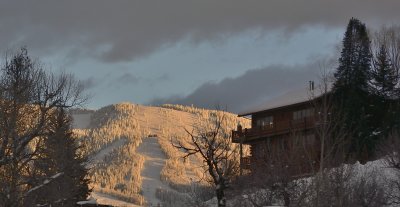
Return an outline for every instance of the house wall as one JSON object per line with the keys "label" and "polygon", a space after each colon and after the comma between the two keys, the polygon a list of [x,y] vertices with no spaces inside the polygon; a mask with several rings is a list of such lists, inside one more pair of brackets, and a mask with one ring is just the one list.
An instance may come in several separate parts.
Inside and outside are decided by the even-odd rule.
{"label": "house wall", "polygon": [[[260,163],[270,162],[276,160],[280,160],[285,162],[290,162],[297,167],[297,173],[300,173],[299,169],[304,173],[310,171],[309,167],[310,157],[314,162],[318,160],[319,142],[318,137],[316,137],[313,129],[300,129],[295,132],[291,132],[284,134],[274,135],[254,140],[250,143],[251,154],[250,161],[253,163]],[[294,122],[293,117],[294,112],[306,109],[312,108],[311,102],[307,102],[281,108],[252,114],[252,128],[255,129],[260,128],[257,124],[257,120],[269,116],[273,116],[275,128],[277,128],[290,126],[289,122]],[[315,117],[315,111],[312,116]],[[308,157],[306,159],[306,152]]]}
{"label": "house wall", "polygon": [[273,118],[274,125],[284,125],[292,121],[293,121],[293,113],[300,110],[305,109],[312,108],[312,106],[310,102],[304,102],[306,103],[301,103],[285,107],[256,113],[252,114],[252,128],[255,129],[260,129],[260,126],[257,125],[257,121],[263,118],[270,116],[274,117]]}
{"label": "house wall", "polygon": [[298,175],[303,174],[312,173],[313,169],[309,167],[313,165],[317,167],[319,158],[319,139],[314,134],[313,130],[309,130],[296,134],[290,134],[262,139],[253,141],[250,145],[250,151],[251,153],[250,162],[256,164],[252,165],[253,170],[261,169],[267,165],[276,165],[277,163],[287,165],[294,174]]}
{"label": "house wall", "polygon": [[287,152],[290,151],[298,151],[301,147],[301,150],[308,150],[306,151],[314,150],[317,145],[318,147],[319,139],[315,135],[313,130],[306,130],[295,133],[291,134],[287,134],[280,136],[276,136],[263,139],[256,140],[250,143],[251,149],[251,156],[252,156],[258,159],[268,157],[268,154],[277,152],[280,150]]}

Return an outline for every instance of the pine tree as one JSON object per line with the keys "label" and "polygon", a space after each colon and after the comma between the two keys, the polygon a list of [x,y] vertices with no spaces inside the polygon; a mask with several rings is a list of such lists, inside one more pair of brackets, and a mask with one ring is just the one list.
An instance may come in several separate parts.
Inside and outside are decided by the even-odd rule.
{"label": "pine tree", "polygon": [[371,74],[373,87],[376,94],[384,99],[392,98],[395,94],[395,87],[397,83],[397,77],[395,69],[392,66],[391,61],[388,55],[386,47],[384,44],[382,44],[373,61],[373,69]]}
{"label": "pine tree", "polygon": [[371,58],[372,56],[370,50],[370,42],[365,25],[358,20],[353,18],[349,21],[343,42],[343,47],[339,61],[339,66],[337,70],[334,75],[336,79],[334,86],[334,91],[337,93],[342,93],[346,94],[352,91],[346,90],[349,89],[367,91],[368,87],[370,68]]}
{"label": "pine tree", "polygon": [[396,87],[398,79],[396,70],[393,66],[389,57],[387,49],[386,44],[380,44],[379,49],[375,55],[373,62],[372,79],[371,86],[372,84],[372,95],[375,96],[370,99],[375,100],[373,105],[374,121],[372,124],[376,127],[375,133],[379,132],[379,136],[383,137],[387,137],[392,130],[396,122],[396,115],[397,111],[395,102],[396,100],[396,94],[397,92]]}
{"label": "pine tree", "polygon": [[[0,206],[15,207],[23,206],[23,201],[29,197],[44,185],[34,182],[37,177],[32,176],[34,163],[39,160],[45,148],[43,146],[45,138],[48,138],[52,114],[56,110],[63,108],[65,109],[82,104],[86,99],[83,95],[83,89],[81,84],[77,81],[71,75],[65,74],[56,75],[45,70],[40,62],[31,59],[26,48],[21,48],[21,50],[9,56],[6,56],[3,63],[0,67]],[[47,183],[48,184],[52,183],[50,176]]]}
{"label": "pine tree", "polygon": [[70,128],[71,122],[66,113],[62,110],[57,110],[51,120],[50,135],[45,139],[44,146],[45,148],[42,154],[42,158],[36,161],[35,165],[37,178],[35,183],[39,184],[53,176],[62,174],[61,176],[48,185],[39,190],[30,196],[28,203],[32,204],[33,203],[42,205],[61,206],[74,206],[77,201],[85,200],[90,192],[88,185],[89,181],[86,177],[87,173],[87,169],[85,168],[86,158],[78,154],[78,148],[76,140],[72,137],[72,132]]}
{"label": "pine tree", "polygon": [[343,125],[351,135],[350,146],[349,151],[358,157],[369,156],[363,154],[370,153],[374,144],[367,137],[370,132],[368,125],[370,115],[368,113],[369,109],[369,87],[371,68],[371,59],[370,42],[367,31],[366,26],[358,20],[354,18],[351,18],[348,24],[343,41],[343,46],[339,60],[339,66],[334,74],[335,80],[333,87],[333,92],[337,113],[344,117],[342,120],[345,120]]}

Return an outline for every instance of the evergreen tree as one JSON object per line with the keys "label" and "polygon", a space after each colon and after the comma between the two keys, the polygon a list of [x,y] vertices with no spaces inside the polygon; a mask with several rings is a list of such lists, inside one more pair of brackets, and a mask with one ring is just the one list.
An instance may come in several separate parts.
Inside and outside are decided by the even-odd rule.
{"label": "evergreen tree", "polygon": [[371,104],[371,112],[374,118],[370,125],[375,128],[374,133],[377,136],[385,138],[391,131],[395,123],[396,119],[395,112],[397,111],[395,107],[396,106],[395,102],[397,79],[397,73],[392,64],[388,54],[387,49],[385,44],[380,44],[378,50],[374,56],[373,63],[373,67],[371,75],[371,83],[372,87],[370,100],[373,100],[374,104]]}
{"label": "evergreen tree", "polygon": [[367,157],[370,152],[373,151],[374,141],[367,138],[371,131],[368,126],[370,115],[368,114],[369,110],[369,87],[371,68],[371,59],[370,42],[367,31],[366,26],[358,20],[354,18],[351,18],[348,24],[343,41],[343,46],[339,60],[339,66],[334,74],[335,80],[333,87],[333,92],[337,113],[345,117],[340,120],[344,120],[343,126],[349,133],[351,137],[349,152],[354,153],[358,158],[363,157]]}
{"label": "evergreen tree", "polygon": [[42,205],[61,206],[74,206],[77,201],[85,200],[90,192],[88,185],[89,181],[86,177],[87,173],[87,169],[85,168],[86,158],[82,156],[78,153],[78,148],[76,140],[72,137],[72,132],[70,128],[71,122],[64,110],[56,110],[51,120],[50,130],[49,128],[50,135],[45,139],[44,146],[44,150],[42,154],[42,158],[36,161],[35,164],[37,178],[35,182],[37,185],[44,182],[50,178],[59,175],[59,177],[30,196],[28,202],[25,203],[29,206],[33,203]]}
{"label": "evergreen tree", "polygon": [[340,59],[339,57],[339,66],[337,70],[334,75],[336,80],[334,84],[334,90],[337,94],[342,93],[343,96],[349,93],[354,93],[354,91],[347,90],[349,89],[362,91],[367,92],[368,90],[368,86],[371,61],[370,42],[365,25],[358,20],[353,18],[349,21],[343,42],[343,46]]}
{"label": "evergreen tree", "polygon": [[[44,151],[44,141],[48,137],[52,114],[57,110],[69,108],[82,104],[86,99],[82,94],[83,90],[82,85],[70,75],[66,74],[56,75],[45,70],[40,62],[34,61],[31,59],[26,48],[22,48],[10,56],[6,56],[0,67],[0,206],[15,207],[23,206],[25,200],[39,190],[44,186],[51,184],[54,179],[50,176],[43,183],[33,183],[37,177],[31,176],[34,169],[34,163],[40,159]],[[30,206],[37,206],[30,203],[26,204]]]}
{"label": "evergreen tree", "polygon": [[373,88],[374,90],[373,92],[384,99],[392,98],[395,94],[395,87],[397,83],[397,77],[395,69],[392,66],[391,61],[388,55],[386,47],[384,44],[381,44],[379,50],[375,56],[373,62],[373,69],[371,75]]}

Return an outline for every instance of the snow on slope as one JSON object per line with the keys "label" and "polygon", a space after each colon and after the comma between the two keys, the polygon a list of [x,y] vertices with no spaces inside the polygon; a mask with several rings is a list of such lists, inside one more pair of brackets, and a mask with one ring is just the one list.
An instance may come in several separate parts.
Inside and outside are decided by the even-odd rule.
{"label": "snow on slope", "polygon": [[163,189],[172,190],[170,187],[162,182],[160,176],[161,171],[164,166],[167,159],[166,155],[164,153],[161,149],[160,145],[156,137],[147,137],[149,138],[144,138],[142,142],[137,149],[137,152],[142,155],[145,159],[144,167],[141,173],[142,179],[142,192],[148,206],[157,206],[161,204],[161,202],[156,196],[156,190],[160,188]]}
{"label": "snow on slope", "polygon": [[[176,186],[189,185],[191,181],[200,179],[198,172],[204,173],[198,166],[199,161],[195,157],[190,159],[190,163],[182,163],[181,154],[171,146],[169,140],[173,137],[188,137],[184,129],[191,130],[195,125],[207,121],[212,114],[209,110],[190,109],[194,112],[175,109],[145,106],[127,103],[122,103],[104,107],[90,114],[74,116],[74,126],[80,129],[84,139],[88,140],[87,146],[89,146],[95,168],[100,167],[100,171],[96,171],[93,183],[95,188],[92,196],[98,199],[98,203],[107,204],[106,200],[114,199],[118,201],[127,200],[134,201],[138,204],[142,202],[140,195],[149,203],[156,204],[160,202],[155,196],[155,192],[159,187],[172,192],[184,193],[185,190],[176,189]],[[238,119],[236,115],[230,114],[229,124],[235,127]],[[135,131],[134,136],[126,136],[126,131]],[[136,162],[131,160],[137,160],[136,153],[145,161]],[[160,179],[160,171],[169,172]],[[129,192],[117,189],[122,186],[127,188]],[[159,138],[143,138],[155,134]],[[115,163],[109,163],[111,157],[115,157]],[[139,197],[139,203],[137,199],[129,199],[133,196]],[[124,156],[125,152],[129,152],[129,156]],[[170,163],[166,171],[165,164]],[[108,161],[102,162],[106,156]],[[167,180],[164,184],[161,180]],[[133,186],[134,182],[138,186]],[[139,144],[141,139],[143,143]]]}
{"label": "snow on slope", "polygon": [[115,149],[127,143],[127,139],[122,138],[115,141],[98,152],[93,156],[90,159],[89,157],[90,165],[92,166],[97,164],[103,161],[103,159]]}
{"label": "snow on slope", "polygon": [[139,207],[139,205],[136,205],[132,203],[126,202],[107,194],[96,192],[92,192],[91,195],[96,201],[99,204],[116,206],[117,207]]}
{"label": "snow on slope", "polygon": [[[160,187],[167,190],[171,190],[170,186],[160,180],[160,173],[165,165],[166,161],[174,158],[166,157],[164,153],[160,148],[159,140],[168,141],[173,134],[185,134],[184,127],[189,129],[197,123],[205,121],[193,113],[163,108],[135,105],[135,113],[132,115],[139,126],[138,128],[142,137],[146,137],[152,134],[158,135],[158,138],[151,137],[149,138],[144,138],[142,143],[135,150],[145,158],[144,165],[141,170],[142,184],[141,192],[148,204],[152,204],[156,205],[160,202],[155,195],[156,189]],[[359,174],[367,173],[372,170],[378,170],[380,174],[386,177],[394,177],[394,173],[389,169],[385,167],[381,160],[369,162],[364,165],[357,163],[354,166]],[[97,199],[97,203],[119,206],[139,206],[137,205],[123,201],[119,198],[106,194],[93,191],[92,196]],[[96,162],[100,162],[107,155],[114,150],[126,144],[126,139],[119,139],[108,144],[93,157]],[[91,114],[82,114],[74,115],[74,128],[85,129],[90,127],[90,120]],[[178,175],[180,179],[184,180],[186,176],[195,176],[188,166],[186,169],[186,173]],[[209,201],[210,206],[214,206],[215,202]],[[299,99],[306,97],[298,95]]]}
{"label": "snow on slope", "polygon": [[[367,178],[367,182],[372,182],[375,178],[378,183],[378,187],[381,187],[387,192],[394,190],[388,186],[388,182],[392,180],[398,180],[399,176],[399,172],[395,169],[387,167],[387,164],[385,158],[382,158],[377,160],[367,162],[364,165],[357,161],[356,163],[352,164],[345,164],[339,167],[352,171],[352,175],[345,175],[347,176],[351,176],[351,179],[354,183],[355,179]],[[249,198],[251,194],[241,194],[227,201],[227,207],[237,207],[239,199],[243,201],[244,198]],[[210,207],[217,206],[217,201],[216,196],[205,203],[205,206]],[[256,191],[252,191],[253,194],[258,195],[264,191],[263,189],[257,189]],[[257,206],[250,203],[252,202],[247,202],[246,207],[254,207]],[[394,207],[398,207],[398,204],[384,205],[381,206]],[[309,177],[305,178],[301,178],[300,180],[304,179],[310,181],[314,177]],[[282,199],[281,201],[277,200],[277,202],[282,204],[283,203]],[[390,198],[386,198],[386,201],[390,200]],[[275,207],[281,206],[277,204]]]}

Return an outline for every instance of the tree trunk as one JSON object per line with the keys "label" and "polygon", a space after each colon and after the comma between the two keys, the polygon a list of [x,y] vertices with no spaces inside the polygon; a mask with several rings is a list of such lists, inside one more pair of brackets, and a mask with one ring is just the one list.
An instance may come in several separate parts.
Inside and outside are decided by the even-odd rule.
{"label": "tree trunk", "polygon": [[226,200],[224,192],[225,186],[223,184],[219,184],[218,186],[217,184],[216,192],[218,204],[218,207],[225,207],[226,205]]}
{"label": "tree trunk", "polygon": [[224,193],[224,191],[220,190],[216,190],[217,197],[218,203],[218,207],[225,207],[226,205],[226,199]]}
{"label": "tree trunk", "polygon": [[290,196],[287,192],[283,192],[284,201],[284,205],[286,206],[290,206]]}
{"label": "tree trunk", "polygon": [[19,175],[18,174],[18,165],[14,159],[13,162],[10,170],[11,170],[10,174],[11,174],[10,184],[9,186],[8,193],[6,196],[6,201],[5,206],[14,207],[18,206],[18,202],[19,194],[17,187],[18,179]]}

